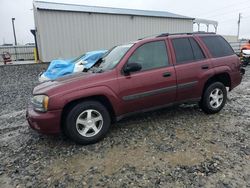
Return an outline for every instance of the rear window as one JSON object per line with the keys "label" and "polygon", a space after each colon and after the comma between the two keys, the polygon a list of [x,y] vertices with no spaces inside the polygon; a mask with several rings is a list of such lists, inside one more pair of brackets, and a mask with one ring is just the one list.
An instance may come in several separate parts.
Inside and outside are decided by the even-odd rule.
{"label": "rear window", "polygon": [[209,50],[213,57],[220,57],[229,56],[234,54],[234,52],[232,48],[225,39],[220,36],[203,36],[201,38]]}

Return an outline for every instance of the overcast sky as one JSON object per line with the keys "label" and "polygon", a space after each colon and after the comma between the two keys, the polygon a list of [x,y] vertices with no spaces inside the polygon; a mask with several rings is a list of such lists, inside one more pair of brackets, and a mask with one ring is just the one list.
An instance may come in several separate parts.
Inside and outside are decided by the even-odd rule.
{"label": "overcast sky", "polygon": [[[239,13],[242,13],[242,17],[240,37],[250,38],[250,0],[190,0],[186,1],[180,0],[109,0],[43,0],[46,1],[57,2],[88,5],[101,6],[136,9],[151,10],[166,11],[179,14],[196,18],[201,18],[215,20],[219,22],[218,33],[228,35],[237,35],[237,22]],[[30,29],[34,28],[34,23],[32,7],[32,0],[0,0],[0,16],[1,20],[0,33],[0,44],[4,43],[14,43],[13,33],[11,21],[12,16],[16,18],[15,22],[17,39],[18,43],[24,44],[30,42],[34,42],[33,36],[30,32]]]}

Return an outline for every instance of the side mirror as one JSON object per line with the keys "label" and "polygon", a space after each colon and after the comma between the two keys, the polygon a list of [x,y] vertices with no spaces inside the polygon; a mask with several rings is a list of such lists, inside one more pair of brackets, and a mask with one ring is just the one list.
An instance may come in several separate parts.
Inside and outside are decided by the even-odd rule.
{"label": "side mirror", "polygon": [[125,74],[128,74],[132,72],[136,72],[141,70],[142,68],[141,64],[137,63],[128,63],[124,69],[125,70],[123,70]]}

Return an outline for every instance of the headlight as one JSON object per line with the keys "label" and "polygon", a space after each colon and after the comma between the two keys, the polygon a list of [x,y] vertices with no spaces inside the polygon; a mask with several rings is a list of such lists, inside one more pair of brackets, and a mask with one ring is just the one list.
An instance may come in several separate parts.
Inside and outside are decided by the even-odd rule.
{"label": "headlight", "polygon": [[45,95],[37,95],[33,97],[31,101],[32,104],[34,108],[34,110],[41,112],[45,112],[49,109],[48,108],[49,97]]}

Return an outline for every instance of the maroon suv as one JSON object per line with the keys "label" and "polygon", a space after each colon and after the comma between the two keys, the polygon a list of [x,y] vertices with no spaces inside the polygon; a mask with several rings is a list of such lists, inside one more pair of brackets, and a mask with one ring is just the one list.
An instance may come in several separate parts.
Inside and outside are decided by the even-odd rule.
{"label": "maroon suv", "polygon": [[113,48],[98,61],[95,66],[86,72],[64,77],[57,80],[44,83],[34,88],[31,104],[28,108],[27,113],[27,119],[31,127],[36,130],[43,133],[57,133],[62,132],[77,143],[84,144],[95,143],[104,137],[108,131],[111,123],[125,117],[139,112],[143,112],[189,101],[198,102],[202,110],[206,113],[211,114],[219,112],[225,105],[227,97],[227,87],[231,90],[241,83],[242,77],[240,61],[228,43],[221,36],[214,34],[191,33],[189,34],[162,34],[158,36],[139,40],[135,42],[117,46]]}

